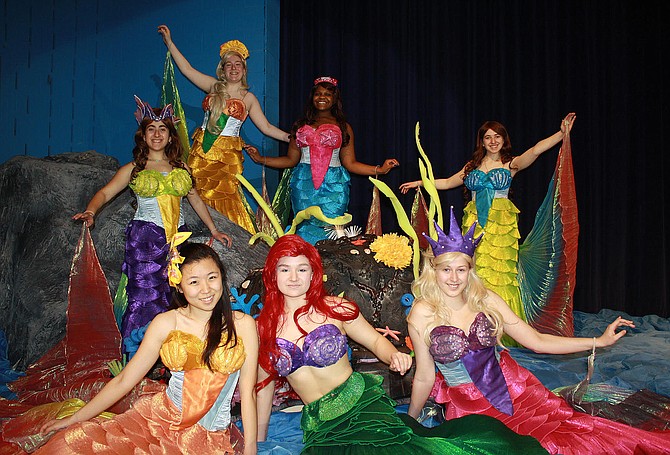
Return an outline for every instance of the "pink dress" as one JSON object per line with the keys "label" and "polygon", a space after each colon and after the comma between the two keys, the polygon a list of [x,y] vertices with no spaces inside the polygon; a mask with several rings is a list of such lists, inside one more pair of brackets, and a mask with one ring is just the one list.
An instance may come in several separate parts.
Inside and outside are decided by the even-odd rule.
{"label": "pink dress", "polygon": [[518,434],[534,436],[550,453],[567,455],[576,454],[655,454],[670,453],[670,431],[660,432],[651,432],[576,411],[562,399],[543,386],[533,374],[516,363],[506,351],[497,352],[491,324],[483,313],[479,313],[467,334],[460,329],[452,326],[438,326],[430,333],[431,344],[429,349],[444,380],[438,379],[433,390],[436,401],[445,405],[445,418],[451,419],[470,414],[484,414],[497,418]]}

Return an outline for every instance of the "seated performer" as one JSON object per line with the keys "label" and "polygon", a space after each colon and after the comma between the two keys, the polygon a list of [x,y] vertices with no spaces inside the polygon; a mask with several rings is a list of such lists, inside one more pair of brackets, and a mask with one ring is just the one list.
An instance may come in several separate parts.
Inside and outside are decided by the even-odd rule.
{"label": "seated performer", "polygon": [[92,197],[84,212],[73,215],[74,220],[83,220],[89,227],[93,225],[96,213],[108,202],[129,185],[137,197],[137,209],[126,229],[126,249],[122,272],[127,279],[126,289],[127,303],[121,324],[121,333],[124,340],[123,351],[132,356],[136,348],[129,340],[133,331],[144,327],[158,314],[169,308],[170,290],[166,273],[170,242],[177,231],[183,230],[184,218],[181,208],[182,198],[186,197],[215,239],[229,246],[231,242],[229,236],[218,231],[207,208],[193,187],[193,181],[188,168],[182,161],[183,151],[174,125],[179,119],[175,118],[171,104],[157,110],[135,96],[138,108],[135,114],[139,126],[135,134],[135,146],[133,150],[133,161],[121,167],[109,182]]}
{"label": "seated performer", "polygon": [[[382,165],[374,166],[357,161],[355,153],[353,131],[344,114],[338,81],[331,77],[320,77],[315,80],[306,103],[303,117],[295,122],[291,131],[291,138],[287,155],[279,157],[261,157],[257,150],[248,149],[249,156],[257,163],[280,169],[295,167],[290,179],[291,203],[294,215],[311,206],[319,206],[326,217],[335,218],[344,214],[348,210],[350,189],[350,172],[361,175],[374,176],[387,173],[399,164],[396,159],[386,159]],[[323,222],[312,218],[300,224],[296,233],[312,244],[327,237]]]}
{"label": "seated performer", "polygon": [[[552,454],[604,454],[665,453],[670,445],[670,432],[654,433],[575,411],[563,400],[544,387],[536,377],[515,362],[506,350],[498,351],[496,347],[503,332],[535,352],[562,354],[578,352],[612,345],[626,334],[626,330],[616,331],[621,327],[635,327],[631,321],[619,317],[609,325],[599,338],[572,338],[539,333],[518,317],[496,293],[486,289],[475,271],[472,256],[480,238],[474,238],[475,224],[462,236],[452,208],[450,229],[448,236],[436,225],[438,240],[429,239],[432,249],[425,257],[421,275],[411,287],[416,299],[408,317],[409,331],[416,358],[416,372],[413,380],[409,415],[417,417],[434,387],[438,388],[436,401],[445,405],[445,418],[450,419],[473,414],[482,414],[495,417],[517,433],[535,437]],[[445,379],[436,383],[436,367]]]}
{"label": "seated performer", "polygon": [[[297,235],[286,235],[279,238],[270,250],[263,272],[263,280],[266,288],[262,310],[257,320],[260,339],[259,356],[259,441],[266,439],[275,382],[284,378],[305,404],[302,413],[304,454],[344,454],[373,453],[377,455],[406,453],[427,454],[441,454],[546,453],[534,438],[516,435],[494,419],[460,419],[444,424],[429,431],[405,414],[403,419],[395,412],[394,404],[381,387],[382,377],[353,371],[347,355],[349,337],[369,349],[392,370],[404,374],[411,366],[412,360],[409,355],[400,352],[361,316],[357,305],[343,298],[326,295],[323,285],[323,268],[320,256],[315,248]],[[418,436],[412,428],[427,436]]]}
{"label": "seated performer", "polygon": [[[231,309],[224,268],[216,252],[205,244],[185,244],[181,251],[184,260],[180,272],[182,278],[174,292],[176,308],[156,316],[150,325],[136,355],[90,402],[69,417],[49,422],[41,429],[42,434],[61,429],[36,453],[53,454],[122,453],[206,454],[256,454],[257,424],[255,391],[258,344],[255,323],[251,317]],[[95,418],[123,397],[142,380],[159,356],[172,373],[165,391],[140,397],[128,411],[109,419]],[[231,423],[231,400],[239,380],[242,420],[247,444],[235,425]]]}

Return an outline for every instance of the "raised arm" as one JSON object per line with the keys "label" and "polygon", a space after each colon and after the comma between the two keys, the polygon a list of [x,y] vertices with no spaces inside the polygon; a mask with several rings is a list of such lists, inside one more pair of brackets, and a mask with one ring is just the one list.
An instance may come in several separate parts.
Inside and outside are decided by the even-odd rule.
{"label": "raised arm", "polygon": [[257,402],[255,388],[257,379],[258,359],[258,336],[255,322],[251,316],[239,312],[235,312],[235,322],[237,335],[242,338],[244,345],[246,357],[240,372],[239,386],[241,406],[242,422],[244,431],[245,447],[244,455],[253,455],[257,453],[255,441],[257,440],[258,434]]}
{"label": "raised arm", "polygon": [[548,137],[540,141],[521,155],[514,158],[510,164],[510,168],[514,174],[515,173],[528,167],[543,153],[550,149],[563,140],[564,136],[571,130],[577,115],[574,113],[569,113],[561,122],[559,131]]}
{"label": "raised arm", "polygon": [[[275,385],[275,381],[271,381],[262,389],[257,392],[257,407],[258,431],[257,440],[261,442],[266,440],[274,395]],[[258,366],[257,368],[258,376],[258,382],[261,383],[270,376],[262,367]]]}
{"label": "raised arm", "polygon": [[386,159],[382,165],[373,165],[367,164],[357,161],[355,153],[354,138],[353,130],[349,124],[347,124],[347,129],[350,139],[346,147],[341,148],[339,156],[342,164],[348,171],[357,174],[367,176],[373,176],[382,174],[386,174],[395,167],[399,166],[399,162],[395,159]]}
{"label": "raised arm", "polygon": [[423,336],[431,316],[421,301],[416,301],[413,306],[408,318],[408,330],[412,343],[416,365],[415,371],[412,384],[411,396],[408,414],[414,418],[418,418],[425,403],[429,396],[435,381],[435,364]]}
{"label": "raised arm", "polygon": [[165,313],[157,315],[149,326],[138,350],[121,372],[104,386],[102,390],[88,403],[82,408],[72,415],[63,419],[48,422],[40,428],[40,433],[44,434],[64,428],[72,424],[85,421],[97,416],[109,408],[121,399],[136,385],[140,382],[155,363],[158,358],[161,346],[174,324],[174,316],[169,313]]}
{"label": "raised arm", "polygon": [[110,181],[94,195],[88,204],[84,212],[77,213],[71,218],[75,220],[83,220],[90,228],[94,223],[94,218],[99,209],[108,202],[129,185],[131,173],[134,167],[134,163],[128,163],[119,169]]}
{"label": "raised arm", "polygon": [[196,86],[205,92],[209,92],[217,79],[201,72],[192,67],[188,61],[179,50],[173,42],[171,37],[171,33],[169,29],[166,25],[160,25],[158,28],[158,32],[162,37],[165,44],[168,50],[171,54],[175,63],[183,75]]}
{"label": "raised arm", "polygon": [[522,345],[538,353],[557,354],[566,354],[589,350],[594,346],[594,341],[596,347],[606,347],[615,343],[626,334],[626,330],[617,330],[621,327],[635,327],[632,321],[618,317],[608,326],[601,336],[592,338],[578,337],[565,337],[541,333],[536,330],[518,317],[500,297],[492,291],[488,291],[488,303],[499,311],[504,320],[504,331]]}
{"label": "raised arm", "polygon": [[284,142],[289,142],[289,133],[286,132],[269,123],[265,115],[257,98],[252,92],[248,92],[244,98],[248,109],[249,116],[256,127],[265,135]]}

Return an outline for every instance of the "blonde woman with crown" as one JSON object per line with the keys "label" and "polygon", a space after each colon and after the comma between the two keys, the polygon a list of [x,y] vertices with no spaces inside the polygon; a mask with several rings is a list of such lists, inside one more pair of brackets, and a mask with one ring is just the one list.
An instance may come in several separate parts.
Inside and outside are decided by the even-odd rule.
{"label": "blonde woman with crown", "polygon": [[654,433],[576,411],[565,401],[544,387],[536,377],[515,362],[505,349],[498,349],[501,335],[505,333],[535,352],[553,354],[575,353],[612,345],[628,332],[620,327],[635,327],[631,321],[619,317],[608,326],[600,337],[588,338],[564,337],[540,333],[517,316],[499,295],[485,287],[475,271],[472,255],[482,236],[475,238],[475,223],[462,235],[452,209],[449,235],[445,234],[436,223],[437,240],[427,238],[432,248],[426,254],[421,275],[413,284],[412,291],[416,298],[408,317],[408,328],[415,355],[416,365],[408,414],[417,418],[430,395],[445,406],[444,415],[447,420],[473,414],[494,416],[518,434],[534,436],[552,454],[608,454],[663,453],[670,443],[670,432]]}
{"label": "blonde woman with crown", "polygon": [[201,127],[196,130],[193,136],[193,142],[188,162],[196,182],[197,190],[205,202],[251,233],[255,233],[256,229],[243,201],[240,185],[235,175],[243,171],[243,149],[252,150],[252,146],[244,144],[240,136],[240,129],[246,118],[250,117],[255,126],[265,135],[284,142],[289,142],[289,134],[269,123],[257,98],[249,89],[247,81],[247,60],[249,53],[245,45],[237,40],[231,40],[221,45],[219,53],[220,60],[216,70],[216,78],[194,69],[173,42],[169,28],[165,25],[159,25],[158,31],[181,73],[196,86],[208,94],[202,103],[205,114]]}

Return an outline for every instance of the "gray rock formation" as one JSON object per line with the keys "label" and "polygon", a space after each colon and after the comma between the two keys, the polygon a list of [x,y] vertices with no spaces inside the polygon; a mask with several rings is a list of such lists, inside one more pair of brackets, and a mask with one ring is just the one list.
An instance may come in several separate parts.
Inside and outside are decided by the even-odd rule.
{"label": "gray rock formation", "polygon": [[[70,268],[77,241],[81,233],[81,223],[71,220],[73,214],[83,211],[93,194],[111,179],[120,165],[115,159],[93,152],[63,154],[41,159],[23,156],[13,158],[0,166],[0,222],[4,229],[0,257],[4,266],[0,272],[0,330],[5,331],[8,341],[10,362],[19,370],[23,370],[59,341],[64,336]],[[407,334],[404,309],[400,304],[401,297],[410,291],[412,276],[410,268],[401,271],[389,268],[375,261],[367,246],[374,237],[364,236],[355,244],[349,239],[323,241],[316,245],[323,257],[327,291],[337,295],[341,293],[359,304],[362,313],[374,327],[388,327],[402,332],[400,345]],[[247,294],[247,302],[256,294],[262,294],[262,282],[258,271],[262,268],[269,248],[261,241],[249,247],[250,234],[214,210],[209,210],[218,229],[232,236],[233,244],[229,250],[216,241],[213,246],[222,258],[228,274],[228,283],[239,295]],[[98,212],[91,232],[99,260],[106,275],[112,297],[116,291],[124,255],[125,229],[133,215],[135,198],[127,188]],[[189,241],[204,242],[209,241],[209,232],[189,205],[185,202],[185,220],[193,234]],[[262,298],[251,309],[252,314],[256,313]]]}
{"label": "gray rock formation", "polygon": [[[6,332],[9,346],[9,359],[16,369],[23,370],[62,338],[65,332],[65,318],[70,267],[76,244],[81,232],[81,223],[71,220],[72,215],[83,210],[94,193],[110,180],[120,165],[114,158],[93,152],[63,154],[41,159],[23,156],[13,158],[0,166],[0,223],[4,228],[0,256],[3,266],[0,272],[0,329]],[[125,190],[100,210],[91,233],[100,262],[107,277],[112,295],[116,292],[124,253],[124,231],[134,212],[134,197],[130,190]],[[228,249],[215,241],[213,245],[227,266],[228,282],[232,287],[241,282],[250,270],[263,265],[268,249],[266,244],[248,245],[249,233],[210,208],[212,217],[219,230],[230,235],[234,244]],[[209,241],[209,232],[189,205],[185,203],[185,222],[193,232],[191,241],[204,242]]]}

